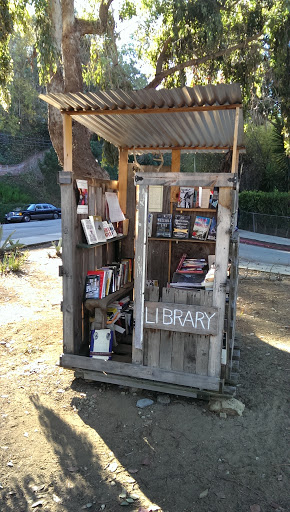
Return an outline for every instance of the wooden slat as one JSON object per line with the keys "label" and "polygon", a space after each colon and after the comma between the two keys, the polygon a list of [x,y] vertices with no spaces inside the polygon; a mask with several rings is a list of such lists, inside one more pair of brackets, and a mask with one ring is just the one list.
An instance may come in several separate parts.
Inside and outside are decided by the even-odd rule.
{"label": "wooden slat", "polygon": [[133,336],[133,343],[132,358],[133,362],[141,362],[143,354],[137,352],[137,350],[142,352],[143,346],[144,307],[144,298],[146,275],[146,263],[147,241],[147,227],[148,205],[148,187],[140,186],[137,190],[136,219],[136,234],[135,241],[136,245],[135,252],[135,276],[134,280],[135,284],[134,307],[135,326]]}
{"label": "wooden slat", "polygon": [[[172,370],[183,371],[184,357],[184,349],[186,341],[187,335],[180,332],[176,331],[171,333],[172,335]],[[176,289],[176,290],[172,289],[174,294],[174,302],[181,304],[187,304],[187,296],[188,294],[186,290],[180,290]],[[167,297],[166,291],[164,294],[165,301]]]}
{"label": "wooden slat", "polygon": [[231,222],[231,193],[230,189],[220,188],[219,193],[219,201],[217,221],[217,241],[215,259],[215,264],[216,268],[213,292],[213,303],[219,310],[219,317],[218,334],[211,337],[210,342],[208,375],[218,377],[220,376],[221,368],[221,356],[225,309],[225,304],[227,277],[227,271],[229,252],[229,237]]}
{"label": "wooden slat", "polygon": [[219,390],[220,379],[214,377],[200,376],[193,374],[189,374],[181,372],[163,370],[158,368],[154,368],[150,366],[145,366],[138,364],[122,363],[111,361],[107,361],[86,357],[69,354],[63,354],[60,360],[61,366],[68,368],[82,369],[86,370],[99,371],[109,373],[116,375],[123,375],[150,380],[151,381],[162,382],[171,384],[188,386],[200,389],[211,390]]}
{"label": "wooden slat", "polygon": [[[173,333],[169,331],[160,330],[160,352],[159,367],[165,369],[170,370],[172,366],[172,353]],[[174,302],[174,290],[166,288],[163,288],[162,293],[162,303],[166,301]],[[146,301],[145,304],[146,307]]]}
{"label": "wooden slat", "polygon": [[236,174],[232,173],[161,173],[163,172],[153,173],[145,172],[147,173],[136,172],[135,177],[135,185],[147,185],[180,186],[201,186],[205,188],[219,187],[234,188],[237,182],[237,178]]}
{"label": "wooden slat", "polygon": [[237,163],[237,145],[238,135],[239,123],[239,119],[240,109],[238,108],[236,108],[235,122],[234,133],[233,147],[232,162],[231,173],[234,173],[238,171],[236,171]]}
{"label": "wooden slat", "polygon": [[118,176],[119,186],[119,190],[118,194],[120,207],[125,216],[127,212],[127,191],[128,169],[128,150],[120,149],[119,152],[119,171]]}
{"label": "wooden slat", "polygon": [[[61,184],[61,198],[62,214],[61,218],[62,228],[62,248],[63,270],[63,349],[65,353],[75,353],[75,311],[78,306],[75,301],[74,284],[73,278],[75,267],[75,253],[72,247],[75,247],[74,228],[74,223],[76,214],[74,205],[75,201],[73,190],[73,184],[71,179],[70,183],[66,183]],[[64,157],[64,173],[70,173],[72,176],[72,120],[67,116],[63,116],[63,123]]]}
{"label": "wooden slat", "polygon": [[177,330],[184,333],[209,334],[217,334],[218,318],[218,309],[214,307],[210,307],[202,305],[186,305],[175,303],[145,302],[145,311],[144,326],[147,328],[175,331]]}
{"label": "wooden slat", "polygon": [[[207,375],[208,373],[209,345],[210,347],[210,336],[202,335],[198,335],[196,341],[196,373],[200,375]],[[200,303],[208,306],[212,306],[213,292],[209,291],[201,290],[200,293]]]}

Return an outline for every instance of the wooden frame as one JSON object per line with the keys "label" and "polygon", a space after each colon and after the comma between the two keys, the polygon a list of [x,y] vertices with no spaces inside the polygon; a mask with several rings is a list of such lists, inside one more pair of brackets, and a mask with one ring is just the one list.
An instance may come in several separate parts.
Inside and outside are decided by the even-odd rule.
{"label": "wooden frame", "polygon": [[[164,109],[136,109],[72,112],[63,112],[64,144],[64,170],[59,176],[62,203],[63,287],[63,345],[62,366],[80,371],[91,379],[171,392],[187,396],[197,396],[199,390],[215,393],[223,391],[222,354],[224,335],[224,320],[226,316],[229,326],[227,333],[228,340],[226,362],[231,364],[235,326],[235,310],[237,275],[237,243],[233,248],[230,237],[233,232],[237,208],[238,170],[239,149],[237,145],[240,109],[241,105],[226,105]],[[180,148],[172,148],[172,161],[171,172],[136,172],[134,178],[137,196],[135,226],[135,280],[134,284],[135,318],[131,364],[91,359],[82,355],[80,341],[89,335],[83,330],[91,312],[95,312],[95,326],[105,327],[107,306],[110,301],[122,295],[123,291],[97,305],[95,301],[88,301],[81,309],[79,304],[83,283],[80,276],[90,265],[101,264],[104,254],[111,250],[109,244],[97,244],[89,248],[80,241],[78,219],[76,215],[73,176],[72,145],[72,116],[76,119],[78,115],[145,114],[219,110],[236,109],[232,149],[232,160],[231,173],[180,173]],[[189,294],[181,290],[163,289],[161,302],[153,289],[148,297],[146,286],[146,266],[148,250],[147,225],[149,184],[170,187],[170,210],[171,214],[180,186],[200,186],[206,188],[219,187],[219,205],[217,214],[216,273],[213,292]],[[129,213],[132,233],[133,217],[130,202],[134,188],[132,174],[128,167],[128,148],[118,148],[120,158],[118,192],[120,205],[125,214]],[[104,206],[104,191],[109,187],[116,189],[116,184],[94,180],[94,186],[91,192],[93,201],[89,208],[89,214],[99,214]],[[163,326],[158,321],[154,324],[148,312],[160,318],[156,312],[165,308],[181,325]],[[227,265],[230,248],[235,257],[235,265],[230,287],[230,301],[226,310]],[[171,252],[179,240],[168,239],[168,282],[170,279]],[[212,317],[215,321],[205,329],[200,319]],[[185,324],[185,318],[192,319],[192,329]],[[194,366],[188,363],[192,357],[196,357]],[[185,240],[198,245],[200,241]],[[211,248],[214,242],[206,241]],[[224,150],[230,148],[215,148]]]}

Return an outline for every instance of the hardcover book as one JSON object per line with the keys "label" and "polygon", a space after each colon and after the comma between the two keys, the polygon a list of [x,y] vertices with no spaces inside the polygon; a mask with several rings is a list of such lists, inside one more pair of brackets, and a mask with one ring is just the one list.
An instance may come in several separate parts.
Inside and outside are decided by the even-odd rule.
{"label": "hardcover book", "polygon": [[189,237],[190,225],[190,216],[188,215],[180,215],[176,214],[174,218],[173,231],[173,238],[182,239],[188,239]]}
{"label": "hardcover book", "polygon": [[196,216],[192,232],[192,238],[202,240],[206,240],[209,231],[211,220],[211,218],[206,217]]}
{"label": "hardcover book", "polygon": [[87,219],[81,219],[81,222],[86,239],[88,244],[94,244],[98,243],[97,235],[96,234],[95,227],[91,220],[89,218]]}
{"label": "hardcover book", "polygon": [[157,214],[156,233],[156,237],[165,238],[171,238],[172,234],[172,214],[165,214],[159,213]]}
{"label": "hardcover book", "polygon": [[100,276],[98,275],[88,275],[86,276],[85,287],[85,299],[97,299],[99,298],[100,290]]}
{"label": "hardcover book", "polygon": [[102,221],[102,223],[106,239],[110,239],[113,238],[112,232],[109,225],[107,221]]}

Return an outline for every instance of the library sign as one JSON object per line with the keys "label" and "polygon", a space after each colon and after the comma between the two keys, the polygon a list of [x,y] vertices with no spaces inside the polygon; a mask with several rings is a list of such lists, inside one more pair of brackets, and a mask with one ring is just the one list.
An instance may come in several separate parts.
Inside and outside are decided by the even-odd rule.
{"label": "library sign", "polygon": [[158,329],[189,333],[194,333],[208,335],[216,335],[218,331],[218,308],[205,306],[178,304],[173,303],[151,302],[144,301],[144,328]]}

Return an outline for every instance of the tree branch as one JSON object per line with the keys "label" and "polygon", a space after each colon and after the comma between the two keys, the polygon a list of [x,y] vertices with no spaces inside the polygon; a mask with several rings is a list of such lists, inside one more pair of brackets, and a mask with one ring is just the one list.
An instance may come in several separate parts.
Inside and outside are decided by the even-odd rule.
{"label": "tree branch", "polygon": [[156,76],[162,72],[163,61],[164,61],[167,49],[169,44],[172,40],[172,36],[169,36],[166,40],[163,46],[163,48],[157,60],[156,67],[156,72],[155,74]]}
{"label": "tree branch", "polygon": [[108,12],[113,0],[109,0],[106,2],[102,1],[100,5],[99,12],[99,19],[95,21],[86,20],[84,19],[76,18],[75,23],[76,21],[76,28],[80,36],[83,36],[87,34],[102,35],[106,32],[108,17]]}
{"label": "tree branch", "polygon": [[263,31],[261,31],[255,35],[248,38],[244,41],[235,45],[229,47],[207,55],[203,56],[204,57],[190,59],[177,65],[156,74],[154,78],[144,89],[156,88],[167,76],[171,75],[176,72],[184,69],[191,66],[197,66],[211,60],[215,59],[219,57],[228,55],[234,51],[239,49],[246,48],[251,42],[256,40],[263,35]]}

